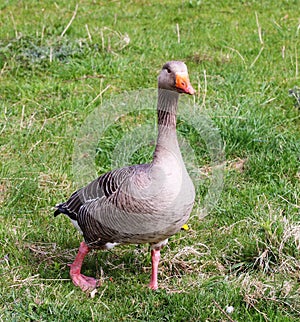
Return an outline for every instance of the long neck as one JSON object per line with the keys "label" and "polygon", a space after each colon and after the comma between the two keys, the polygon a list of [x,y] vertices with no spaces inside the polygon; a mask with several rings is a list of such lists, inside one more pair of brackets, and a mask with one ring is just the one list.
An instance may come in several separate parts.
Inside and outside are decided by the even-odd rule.
{"label": "long neck", "polygon": [[158,101],[157,105],[158,125],[158,134],[157,143],[154,154],[154,161],[158,159],[166,153],[170,152],[177,155],[181,155],[180,152],[176,132],[176,117],[179,95],[178,93],[171,91],[162,89],[158,89]]}

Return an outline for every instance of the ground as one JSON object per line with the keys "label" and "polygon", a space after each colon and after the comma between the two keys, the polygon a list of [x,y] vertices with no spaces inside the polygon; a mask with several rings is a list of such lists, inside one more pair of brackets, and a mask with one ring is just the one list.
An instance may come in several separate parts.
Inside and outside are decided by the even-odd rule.
{"label": "ground", "polygon": [[[299,7],[297,1],[222,1],[217,3],[202,1],[113,1],[79,1],[42,2],[30,1],[6,1],[0,5],[0,140],[1,144],[0,189],[0,290],[0,321],[221,321],[297,321],[300,314],[299,274],[300,270],[299,248],[300,244],[299,203],[300,180],[299,39]],[[96,173],[102,173],[123,162],[133,163],[150,162],[155,140],[155,89],[158,72],[165,62],[173,59],[186,61],[191,81],[197,92],[195,99],[185,102],[179,112],[178,133],[182,140],[182,148],[196,186],[197,201],[188,224],[190,229],[177,233],[163,250],[159,271],[159,290],[154,292],[146,288],[150,275],[150,251],[147,245],[117,247],[110,251],[91,252],[84,263],[83,273],[100,279],[102,284],[97,293],[84,294],[70,282],[68,264],[73,261],[82,238],[65,216],[53,217],[53,206],[68,197],[84,179],[76,169],[78,134],[87,124],[88,116],[98,109],[109,113],[116,108],[116,116],[103,130],[92,159]],[[132,102],[139,93],[153,102],[145,109],[133,104],[120,113],[123,102]]]}

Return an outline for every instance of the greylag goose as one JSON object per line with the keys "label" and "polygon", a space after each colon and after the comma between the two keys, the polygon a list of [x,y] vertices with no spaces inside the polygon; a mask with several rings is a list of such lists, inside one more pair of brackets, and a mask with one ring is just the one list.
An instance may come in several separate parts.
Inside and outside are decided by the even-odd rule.
{"label": "greylag goose", "polygon": [[84,259],[91,249],[108,249],[120,244],[136,244],[149,243],[151,247],[151,257],[152,269],[149,287],[154,290],[158,288],[157,276],[161,248],[167,244],[168,238],[178,232],[188,219],[194,203],[195,195],[194,186],[185,167],[178,144],[176,132],[176,116],[179,94],[184,93],[192,95],[196,92],[190,83],[186,65],[179,61],[169,61],[163,67],[158,78],[158,101],[157,105],[158,123],[158,136],[152,162],[148,164],[143,164],[125,167],[105,173],[83,188],[73,193],[67,201],[56,206],[55,216],[62,213],[68,216],[76,228],[83,234],[84,240],[80,245],[78,253],[74,261],[70,266],[70,276],[74,284],[84,291],[95,289],[98,285],[98,280],[81,274],[81,268]]}

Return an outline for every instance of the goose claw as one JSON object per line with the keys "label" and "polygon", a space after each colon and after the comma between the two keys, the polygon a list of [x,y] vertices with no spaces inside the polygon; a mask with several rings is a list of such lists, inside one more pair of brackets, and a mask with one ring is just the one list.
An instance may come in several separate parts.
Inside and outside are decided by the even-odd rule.
{"label": "goose claw", "polygon": [[70,276],[74,285],[80,287],[82,291],[86,292],[88,291],[92,291],[98,287],[99,285],[100,287],[100,281],[94,278],[86,276],[82,274],[74,274]]}
{"label": "goose claw", "polygon": [[158,288],[158,284],[156,283],[152,283],[150,282],[148,286],[149,288],[153,290],[157,290]]}

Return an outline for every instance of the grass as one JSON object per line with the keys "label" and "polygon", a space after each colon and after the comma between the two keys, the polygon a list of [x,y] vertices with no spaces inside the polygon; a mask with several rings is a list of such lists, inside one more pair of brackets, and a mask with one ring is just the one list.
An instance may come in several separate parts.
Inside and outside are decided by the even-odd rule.
{"label": "grass", "polygon": [[[238,321],[298,321],[300,314],[299,274],[300,270],[300,238],[299,209],[300,178],[299,159],[300,155],[299,74],[299,13],[297,1],[229,2],[179,1],[153,2],[141,1],[80,2],[66,1],[42,3],[31,1],[5,1],[0,6],[0,138],[1,146],[0,185],[0,290],[0,320],[7,321]],[[103,283],[94,297],[89,297],[73,286],[69,279],[67,264],[73,261],[81,238],[65,217],[52,218],[52,206],[65,199],[76,187],[77,175],[73,173],[72,158],[75,139],[87,116],[100,106],[108,106],[108,101],[118,102],[118,94],[155,87],[157,74],[163,63],[172,59],[182,59],[188,64],[191,81],[199,91],[195,100],[200,116],[209,118],[224,147],[223,187],[217,204],[199,221],[204,199],[208,192],[215,165],[201,132],[195,130],[191,119],[178,118],[178,133],[189,143],[195,156],[194,162],[202,175],[197,181],[197,202],[189,222],[190,230],[181,232],[172,238],[163,252],[160,267],[160,289],[153,293],[145,287],[149,280],[150,266],[148,245],[115,248],[110,252],[95,252],[88,257],[84,265],[84,273],[100,278]],[[97,149],[96,168],[100,173],[111,168],[116,146],[129,134],[154,124],[154,111],[148,110],[124,114],[104,131]],[[140,144],[127,161],[133,163],[150,161],[154,143],[143,138],[145,144]],[[226,312],[228,304],[235,309],[229,316]]]}

